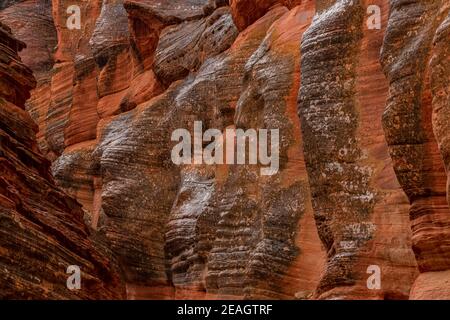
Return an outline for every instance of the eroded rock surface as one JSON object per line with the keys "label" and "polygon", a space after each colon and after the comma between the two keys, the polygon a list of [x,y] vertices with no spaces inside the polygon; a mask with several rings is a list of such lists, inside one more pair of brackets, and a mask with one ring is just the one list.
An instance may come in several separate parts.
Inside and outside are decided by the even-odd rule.
{"label": "eroded rock surface", "polygon": [[[336,1],[317,14],[302,41],[302,83],[299,95],[299,110],[305,141],[304,151],[309,174],[316,220],[319,234],[327,250],[327,266],[317,290],[318,298],[407,298],[411,283],[416,275],[414,258],[410,249],[408,219],[408,205],[395,178],[390,162],[380,122],[388,87],[382,76],[377,53],[382,43],[383,32],[367,30],[365,22],[365,3],[346,1]],[[384,284],[380,290],[367,290],[367,270],[370,265],[376,265],[382,270]],[[387,10],[387,2],[377,1],[378,5]]]}
{"label": "eroded rock surface", "polygon": [[[383,67],[389,81],[389,97],[383,117],[383,125],[397,177],[411,204],[410,213],[413,247],[421,274],[416,281],[411,294],[411,298],[449,298],[449,284],[446,280],[450,262],[449,251],[449,225],[450,213],[448,199],[448,155],[449,119],[448,115],[449,43],[442,39],[449,36],[449,16],[450,4],[446,1],[434,1],[405,3],[404,1],[393,1],[390,19],[383,45],[382,59]],[[412,17],[404,21],[403,16]]]}
{"label": "eroded rock surface", "polygon": [[[230,0],[230,5],[235,23],[238,29],[242,31],[261,17],[266,13],[273,7],[277,5],[281,5],[287,7],[291,9],[294,7],[303,3],[303,6],[308,5],[315,5],[313,1],[291,0]],[[309,4],[305,3],[309,2]]]}
{"label": "eroded rock surface", "polygon": [[[41,151],[53,162],[52,170],[58,184],[81,203],[94,230],[90,236],[117,260],[127,287],[127,298],[370,299],[447,298],[448,249],[449,135],[448,88],[449,66],[449,1],[242,0],[113,0],[63,1],[27,0],[7,2],[0,14],[18,38],[31,44],[21,55],[39,80],[25,106],[39,126],[37,137]],[[193,134],[195,121],[202,121],[202,132],[211,129],[280,129],[279,171],[270,177],[261,174],[262,165],[202,164],[175,165],[171,159],[171,133],[181,127]],[[68,30],[66,24],[68,5],[78,5],[81,10],[81,30]],[[21,107],[28,98],[27,83],[19,90],[9,90],[14,84],[4,83],[5,95]],[[369,28],[369,5],[376,5],[381,9],[380,29]],[[367,280],[374,266],[381,270],[381,288],[369,289]],[[19,23],[28,14],[29,24]],[[224,138],[224,147],[232,142]]]}
{"label": "eroded rock surface", "polygon": [[[13,38],[8,27],[0,22],[0,170],[0,247],[1,251],[0,264],[0,295],[2,299],[118,299],[124,297],[125,291],[118,267],[109,250],[91,237],[91,231],[83,221],[84,213],[80,205],[56,186],[50,172],[50,162],[39,152],[35,135],[38,128],[24,108],[25,101],[30,95],[30,90],[37,86],[32,71],[22,63],[17,52],[25,47],[24,43]],[[81,270],[82,282],[80,290],[69,290],[65,283],[70,274],[65,273],[70,265],[77,265]]]}

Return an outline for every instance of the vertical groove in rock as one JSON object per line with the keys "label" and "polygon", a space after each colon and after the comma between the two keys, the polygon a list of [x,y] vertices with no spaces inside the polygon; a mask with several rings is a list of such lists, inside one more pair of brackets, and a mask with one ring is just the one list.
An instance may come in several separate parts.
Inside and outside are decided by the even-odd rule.
{"label": "vertical groove in rock", "polygon": [[[358,124],[358,116],[354,99],[355,91],[354,87],[357,50],[362,36],[362,9],[360,5],[347,1],[338,1],[313,20],[302,41],[302,83],[299,99],[299,110],[303,128],[305,157],[309,174],[316,220],[321,238],[327,250],[328,260],[327,270],[317,290],[319,295],[336,287],[355,285],[354,272],[356,256],[362,245],[373,237],[374,227],[368,221],[373,210],[376,194],[369,186],[369,177],[371,168],[361,164],[362,153],[357,141],[356,132]],[[350,241],[354,245],[346,249],[342,244]]]}
{"label": "vertical groove in rock", "polygon": [[[369,68],[376,67],[371,71],[377,73],[377,59],[369,55],[371,51],[376,52],[376,45],[380,46],[379,37],[370,39],[379,43],[368,49],[368,39],[373,36],[365,31],[364,14],[365,3],[345,0],[323,6],[304,35],[302,42],[302,83],[299,95],[299,110],[304,138],[304,152],[309,175],[316,221],[320,236],[326,248],[328,260],[325,273],[316,291],[317,298],[361,298],[406,297],[415,274],[415,265],[409,249],[400,249],[408,243],[408,232],[404,210],[394,210],[392,218],[383,213],[400,201],[404,202],[396,184],[386,185],[383,181],[383,175],[390,174],[390,179],[395,179],[393,173],[383,172],[383,162],[387,160],[385,145],[378,140],[382,135],[381,127],[371,125],[384,103],[383,99],[375,100],[362,82]],[[405,280],[401,286],[385,286],[380,290],[369,290],[366,285],[366,270],[369,265],[378,265],[387,274],[393,267],[384,262],[388,256],[399,261],[394,272]],[[393,243],[396,232],[403,232],[406,236],[395,244],[396,251],[376,251],[377,242]],[[370,90],[374,90],[379,83],[374,83]],[[395,220],[399,227],[392,224]],[[374,107],[375,114],[371,112]]]}
{"label": "vertical groove in rock", "polygon": [[[363,272],[366,279],[371,275],[366,272],[369,265],[376,265],[380,267],[381,275],[381,289],[372,293],[376,298],[393,299],[408,299],[411,285],[418,274],[417,265],[411,247],[411,231],[409,227],[409,205],[408,200],[396,178],[389,152],[385,139],[381,120],[389,90],[388,82],[383,73],[379,58],[390,10],[389,3],[383,0],[362,2],[367,9],[371,5],[377,5],[381,10],[381,24],[380,29],[369,28],[369,12],[367,12],[366,21],[363,25],[363,38],[361,42],[356,75],[356,98],[360,121],[358,132],[360,143],[367,157],[365,161],[371,165],[374,169],[371,175],[371,185],[377,190],[379,201],[376,202],[371,219],[376,227],[373,240],[369,241],[364,249]],[[367,295],[367,283],[365,287],[361,295]]]}
{"label": "vertical groove in rock", "polygon": [[[448,81],[450,74],[450,57],[449,50],[450,48],[448,40],[450,36],[450,11],[448,11],[446,19],[441,24],[436,31],[433,43],[435,48],[430,62],[431,72],[431,87],[433,98],[432,105],[433,103],[433,128],[445,167],[447,174],[447,201],[450,205],[450,120],[450,91]],[[448,4],[447,11],[449,6]]]}
{"label": "vertical groove in rock", "polygon": [[[440,38],[447,28],[449,5],[447,1],[408,1],[392,1],[392,8],[381,57],[385,72],[390,83],[390,93],[383,119],[383,125],[397,177],[411,203],[410,217],[413,236],[413,247],[421,274],[415,283],[411,293],[411,299],[432,297],[436,297],[435,289],[441,297],[448,297],[448,285],[442,283],[436,288],[439,277],[445,277],[445,271],[450,269],[449,243],[450,239],[449,233],[450,211],[446,198],[447,178],[445,167],[447,159],[445,138],[449,134],[442,131],[445,127],[441,123],[448,123],[448,116],[445,112],[445,97],[446,85],[448,93],[448,75],[441,74],[448,64],[448,52],[443,58],[441,50],[448,50],[448,43],[440,42]],[[428,278],[430,286],[423,282],[424,278]],[[437,81],[436,74],[444,77]]]}
{"label": "vertical groove in rock", "polygon": [[[218,165],[212,168],[205,166],[187,166],[182,169],[182,178],[177,198],[168,221],[166,236],[166,249],[171,267],[172,280],[176,290],[176,297],[257,298],[307,298],[315,288],[323,263],[319,241],[313,223],[306,173],[301,154],[301,142],[299,122],[296,118],[296,99],[299,82],[299,53],[298,42],[309,21],[303,10],[312,16],[313,8],[305,6],[289,12],[280,7],[269,12],[239,37],[229,51],[215,59],[206,62],[197,75],[200,79],[207,74],[219,74],[208,84],[219,99],[209,106],[225,116],[230,113],[235,113],[235,119],[225,118],[221,124],[213,119],[206,121],[225,132],[225,128],[280,128],[282,144],[281,176],[271,178],[260,176],[259,166],[248,166]],[[197,97],[197,103],[203,104],[192,84],[189,93],[183,95],[183,99]],[[237,106],[227,111],[226,103]],[[272,53],[267,49],[271,47],[276,48]],[[224,140],[225,145],[231,141]]]}
{"label": "vertical groove in rock", "polygon": [[256,21],[266,13],[273,7],[277,5],[281,5],[287,7],[291,9],[303,2],[303,6],[308,5],[314,5],[311,0],[309,4],[305,4],[306,1],[298,0],[230,0],[229,2],[235,23],[238,29],[241,31]]}

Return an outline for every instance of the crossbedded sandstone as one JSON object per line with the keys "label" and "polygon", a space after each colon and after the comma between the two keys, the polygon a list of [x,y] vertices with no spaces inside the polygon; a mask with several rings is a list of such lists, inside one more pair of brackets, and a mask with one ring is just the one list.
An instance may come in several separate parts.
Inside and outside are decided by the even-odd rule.
{"label": "crossbedded sandstone", "polygon": [[[91,237],[119,263],[129,298],[162,298],[393,299],[446,297],[448,265],[449,120],[448,105],[448,64],[449,6],[447,1],[242,0],[113,0],[65,1],[28,0],[7,2],[0,12],[17,37],[32,45],[21,54],[39,80],[25,106],[39,126],[37,137],[41,151],[53,162],[52,171],[59,185],[81,203],[94,230]],[[276,128],[280,130],[280,169],[276,176],[261,176],[258,165],[174,165],[171,160],[171,131],[180,128],[193,129],[194,121],[203,121],[203,130],[214,128]],[[67,5],[78,5],[81,9],[81,30],[66,29]],[[381,289],[371,290],[366,284],[368,267],[375,265],[381,269]],[[381,30],[367,27],[368,5],[378,5],[381,10]],[[5,93],[19,105],[25,105],[28,90]],[[18,19],[30,15],[30,24],[22,25]],[[38,25],[39,38],[28,31]]]}
{"label": "crossbedded sandstone", "polygon": [[393,1],[389,23],[383,45],[382,59],[383,67],[389,81],[389,97],[383,117],[383,125],[397,177],[411,203],[410,214],[413,248],[421,274],[416,281],[411,293],[411,298],[449,298],[449,285],[447,281],[439,281],[447,278],[446,273],[449,268],[449,225],[450,213],[447,195],[448,149],[447,145],[449,120],[447,111],[448,107],[448,41],[442,41],[443,37],[448,36],[448,25],[449,5],[447,1],[415,1],[407,3],[403,1]]}
{"label": "crossbedded sandstone", "polygon": [[[35,87],[36,82],[30,69],[21,62],[17,52],[25,47],[24,43],[13,38],[8,27],[0,23],[0,129],[0,268],[0,296],[5,299],[100,299],[123,298],[125,293],[118,267],[108,249],[95,240],[83,219],[84,213],[80,205],[56,186],[50,172],[50,162],[39,153],[35,135],[38,128],[24,108],[25,99],[30,96],[30,90]],[[69,276],[65,271],[69,265],[77,265],[81,270],[83,279],[81,290],[72,291],[67,288],[66,281]]]}
{"label": "crossbedded sandstone", "polygon": [[[316,220],[320,236],[327,250],[327,266],[317,290],[318,298],[404,298],[408,296],[411,283],[415,275],[415,262],[409,248],[409,231],[406,202],[395,179],[393,171],[385,167],[389,162],[387,147],[382,138],[382,129],[379,121],[384,107],[384,99],[387,88],[379,68],[377,50],[381,45],[382,32],[365,30],[365,3],[352,1],[337,1],[321,11],[314,19],[302,41],[302,83],[299,95],[299,112],[305,139],[304,150],[309,174]],[[380,290],[367,291],[367,269],[371,264],[381,267],[385,280],[402,278],[401,286],[387,280]],[[387,247],[383,250],[377,248],[379,242]],[[385,2],[379,1],[380,5],[386,10]]]}

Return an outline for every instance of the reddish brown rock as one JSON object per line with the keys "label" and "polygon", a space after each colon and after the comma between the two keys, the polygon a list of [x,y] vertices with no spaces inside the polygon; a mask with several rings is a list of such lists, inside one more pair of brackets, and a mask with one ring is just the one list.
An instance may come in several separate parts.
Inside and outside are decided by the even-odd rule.
{"label": "reddish brown rock", "polygon": [[[82,37],[79,30],[69,30],[65,27],[67,16],[65,3],[54,3],[55,27],[52,18],[48,18],[54,31],[56,25],[60,42],[55,56],[59,58],[52,71],[53,61],[47,61],[48,68],[44,70],[39,69],[40,63],[32,70],[42,79],[27,104],[30,112],[39,124],[40,128],[38,135],[39,145],[48,158],[54,160],[68,149],[73,159],[83,159],[93,148],[83,149],[86,144],[91,144],[97,137],[97,127],[100,119],[126,111],[151,98],[161,90],[159,82],[151,70],[143,72],[129,67],[130,58],[128,24],[127,15],[122,2],[112,1],[99,6],[96,1],[90,3],[72,3],[80,6],[82,13]],[[46,21],[38,14],[47,14],[51,11],[49,2],[41,1],[25,2],[9,7],[0,14],[14,24],[17,35],[26,41],[37,44],[33,47],[47,49],[56,46],[44,36],[53,34],[40,27],[40,21]],[[61,183],[66,186],[72,183],[68,191],[77,196],[83,204],[90,208],[94,197],[94,171],[86,169],[85,162],[78,164],[71,161],[81,176],[68,178],[74,171],[68,169],[66,175],[61,175],[61,170],[57,173]],[[36,14],[36,19],[25,25],[18,20],[18,12],[22,12],[21,19],[28,15]],[[33,27],[42,29],[43,37],[34,37],[30,31]],[[28,59],[28,49],[22,56],[32,62],[32,53]],[[18,11],[27,4],[26,10]],[[40,53],[36,56],[46,56]],[[76,151],[81,154],[75,156]],[[83,167],[86,171],[80,171]]]}
{"label": "reddish brown rock", "polygon": [[270,10],[270,8],[276,5],[280,5],[288,7],[290,9],[298,5],[308,6],[315,5],[313,1],[307,0],[301,1],[303,0],[230,0],[230,5],[233,16],[233,18],[238,29],[241,31],[253,23],[261,17]]}
{"label": "reddish brown rock", "polygon": [[[281,7],[271,11],[247,30],[226,53],[226,60],[209,66],[205,71],[227,74],[228,70],[243,70],[239,73],[243,78],[228,82],[226,78],[219,78],[208,82],[223,89],[224,94],[211,104],[211,108],[225,106],[220,98],[233,98],[236,83],[241,82],[242,89],[239,99],[227,102],[237,106],[236,120],[224,117],[222,122],[213,121],[208,126],[224,129],[236,125],[242,128],[273,128],[282,123],[282,140],[293,141],[282,146],[283,157],[282,173],[275,178],[261,176],[257,166],[246,166],[220,165],[212,168],[207,166],[188,166],[182,169],[181,184],[168,224],[166,249],[171,259],[172,280],[176,288],[176,297],[201,296],[227,298],[279,298],[290,299],[307,296],[313,291],[319,278],[323,261],[323,256],[313,220],[305,169],[302,165],[300,130],[296,114],[296,99],[299,82],[299,52],[297,44],[309,21],[302,19],[301,9],[289,12]],[[270,68],[283,70],[284,78],[272,78]],[[277,54],[266,52],[267,47],[277,47]],[[194,95],[197,90],[193,86],[186,98]],[[248,122],[255,118],[260,119],[257,123]],[[258,102],[262,103],[260,108],[255,108]],[[201,68],[197,77],[203,76]],[[207,81],[203,86],[210,87]],[[273,19],[280,19],[272,24]],[[241,61],[248,61],[244,66]]]}
{"label": "reddish brown rock", "polygon": [[[106,217],[100,217],[100,226],[104,225],[112,245],[125,262],[127,278],[131,288],[150,286],[146,291],[141,288],[138,292],[147,291],[147,297],[163,297],[169,290],[161,290],[161,287],[169,287],[170,283],[165,270],[164,227],[178,188],[178,170],[170,161],[170,136],[172,130],[189,124],[186,120],[200,116],[202,111],[208,111],[207,106],[214,106],[206,90],[199,90],[212,85],[207,75],[200,70],[198,76],[193,75],[185,81],[173,84],[164,94],[145,103],[130,112],[122,114],[106,125],[102,133],[100,143],[96,151],[102,176],[102,211]],[[200,103],[196,106],[190,104],[193,94],[202,94],[197,96]],[[212,119],[212,107],[203,117],[205,119]],[[208,67],[213,68],[218,64],[213,59]],[[139,199],[140,206],[136,208],[135,199]],[[209,72],[210,68],[205,68],[204,72]]]}
{"label": "reddish brown rock", "polygon": [[434,132],[447,174],[447,201],[450,205],[450,124],[450,97],[448,80],[450,77],[450,58],[448,41],[446,41],[450,35],[450,15],[449,8],[444,5],[442,9],[447,10],[447,17],[442,22],[436,31],[435,36],[433,41],[434,47],[433,55],[430,61],[431,75],[431,89],[433,97],[433,114],[432,119]]}
{"label": "reddish brown rock", "polygon": [[160,40],[156,49],[154,67],[155,72],[162,81],[169,83],[183,78],[191,72],[195,72],[203,63],[208,58],[222,52],[231,46],[238,34],[238,32],[234,24],[228,6],[217,10],[210,16],[199,20],[187,21],[172,27],[165,28],[160,35]]}
{"label": "reddish brown rock", "polygon": [[[403,189],[411,201],[410,217],[413,236],[413,248],[421,274],[416,281],[411,293],[410,299],[449,298],[449,283],[437,279],[446,279],[446,273],[450,268],[449,244],[450,238],[449,224],[450,220],[450,212],[446,194],[447,190],[448,148],[448,92],[448,41],[442,41],[448,34],[448,16],[450,7],[447,1],[430,1],[426,2],[416,1],[407,4],[402,1],[394,1],[388,27],[383,45],[382,61],[390,86],[390,94],[383,117],[383,125],[397,177]],[[401,18],[406,15],[413,17],[407,21]]]}
{"label": "reddish brown rock", "polygon": [[19,1],[15,4],[9,6],[0,12],[0,18],[2,22],[10,27],[15,37],[26,43],[27,47],[20,52],[20,56],[24,64],[31,68],[38,82],[38,87],[43,82],[49,82],[49,72],[54,64],[53,51],[57,43],[56,38],[56,31],[51,13],[51,2],[47,0],[29,0],[25,1]]}
{"label": "reddish brown rock", "polygon": [[209,15],[217,8],[226,5],[227,0],[176,0],[172,1],[160,0],[125,0],[124,6],[129,15],[129,25],[131,36],[131,41],[134,52],[135,63],[146,70],[152,67],[155,50],[158,44],[159,36],[163,28],[172,25],[176,25],[188,21],[198,20]]}
{"label": "reddish brown rock", "polygon": [[[448,6],[446,1],[411,2],[381,0],[356,2],[347,1],[197,0],[53,1],[53,20],[45,9],[37,15],[35,7],[50,8],[46,0],[9,1],[0,15],[13,25],[15,34],[32,45],[23,55],[38,78],[38,84],[26,106],[39,125],[39,147],[53,163],[52,169],[58,183],[82,204],[89,224],[97,230],[90,235],[106,255],[116,254],[125,278],[128,298],[166,298],[401,299],[412,298],[445,297],[447,271],[447,241],[449,148],[448,139]],[[181,127],[193,131],[194,121],[203,121],[203,130],[214,128],[280,128],[280,172],[270,177],[260,175],[259,165],[174,165],[171,160],[171,132]],[[82,12],[82,30],[66,29],[67,5],[78,4]],[[381,30],[367,29],[367,5],[378,4],[382,13]],[[10,89],[18,83],[2,77],[1,90],[21,105],[29,96]],[[381,289],[369,290],[367,267],[375,265],[381,268]],[[18,17],[30,15],[30,23],[24,26]],[[39,37],[27,31],[39,25]],[[383,70],[379,62],[381,45]]]}
{"label": "reddish brown rock", "polygon": [[[368,30],[365,21],[365,6],[369,4],[344,1],[337,1],[321,8],[302,40],[302,82],[299,95],[299,110],[304,138],[304,152],[309,175],[315,215],[318,230],[327,252],[327,267],[316,292],[317,297],[323,299],[403,299],[408,298],[410,288],[416,274],[416,266],[410,247],[410,233],[407,213],[408,205],[395,178],[390,162],[380,121],[387,93],[387,87],[378,62],[378,55],[383,35],[382,31]],[[382,274],[381,289],[371,290],[367,287],[368,271],[370,265],[378,265]],[[375,1],[384,11],[384,28],[389,8],[386,1]]]}
{"label": "reddish brown rock", "polygon": [[[0,22],[0,73],[1,77],[0,90],[0,217],[1,285],[0,296],[4,299],[115,299],[124,297],[124,288],[118,268],[111,257],[104,254],[109,251],[90,237],[91,230],[83,222],[83,210],[79,204],[56,187],[50,173],[50,162],[39,153],[35,136],[37,127],[24,108],[24,100],[35,85],[35,81],[30,70],[21,62],[17,52],[26,46],[12,37],[8,28]],[[78,265],[81,271],[81,289],[70,291],[65,284],[68,277],[66,270],[69,265]]]}

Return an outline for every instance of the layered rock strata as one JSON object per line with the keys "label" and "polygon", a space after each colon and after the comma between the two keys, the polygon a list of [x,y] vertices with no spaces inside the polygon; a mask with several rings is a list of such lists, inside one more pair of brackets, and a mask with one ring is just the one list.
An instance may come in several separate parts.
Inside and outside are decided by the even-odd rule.
{"label": "layered rock strata", "polygon": [[[305,142],[304,149],[309,176],[316,221],[320,237],[327,250],[327,267],[316,292],[318,298],[338,299],[370,298],[403,299],[408,297],[410,285],[416,274],[416,264],[410,250],[410,234],[408,226],[408,203],[394,175],[380,121],[384,108],[388,85],[383,76],[378,59],[378,53],[382,44],[383,30],[369,30],[366,21],[366,8],[371,3],[363,1],[337,1],[321,8],[302,40],[302,83],[299,94],[299,110]],[[380,290],[368,290],[367,282],[369,266],[376,266],[382,273],[382,284]],[[382,26],[386,28],[386,19],[389,8],[386,1],[374,1],[383,11]]]}
{"label": "layered rock strata", "polygon": [[[63,1],[30,0],[6,3],[0,17],[12,26],[16,36],[32,46],[21,54],[39,81],[25,106],[39,126],[38,138],[40,150],[53,162],[52,169],[58,183],[84,206],[96,238],[116,256],[127,285],[127,298],[147,298],[408,299],[447,297],[449,150],[448,144],[449,8],[447,1],[253,0],[200,0],[178,1],[150,0],[115,0]],[[174,165],[171,158],[173,130],[185,128],[193,135],[196,121],[202,121],[202,132],[211,129],[280,129],[279,170],[274,176],[263,176],[261,165],[203,164]],[[78,5],[81,9],[81,30],[66,28],[67,6]],[[369,287],[370,269],[381,271],[381,286]],[[30,15],[30,24],[20,24],[20,17]],[[39,38],[28,31],[39,25]],[[23,106],[27,95],[15,97]],[[225,139],[220,142],[225,146],[233,142]]]}
{"label": "layered rock strata", "polygon": [[[9,28],[0,22],[0,173],[0,284],[0,296],[4,299],[116,299],[124,297],[125,292],[118,265],[114,261],[109,250],[91,237],[91,232],[84,222],[84,213],[80,205],[56,186],[50,172],[50,162],[40,154],[36,141],[37,126],[24,109],[25,100],[30,97],[30,90],[37,86],[31,70],[21,62],[17,52],[25,47],[24,43],[13,38]],[[74,265],[81,269],[81,289],[70,291],[65,282],[71,274],[66,274],[67,268]]]}
{"label": "layered rock strata", "polygon": [[450,4],[446,1],[415,1],[407,3],[403,1],[392,1],[392,5],[388,28],[385,36],[381,58],[384,70],[389,81],[389,96],[383,118],[383,125],[397,177],[411,204],[410,215],[412,233],[412,246],[421,273],[415,282],[411,294],[411,299],[450,298],[450,284],[448,277],[450,259],[449,244],[450,213],[448,200],[449,138],[449,66],[449,24]]}

